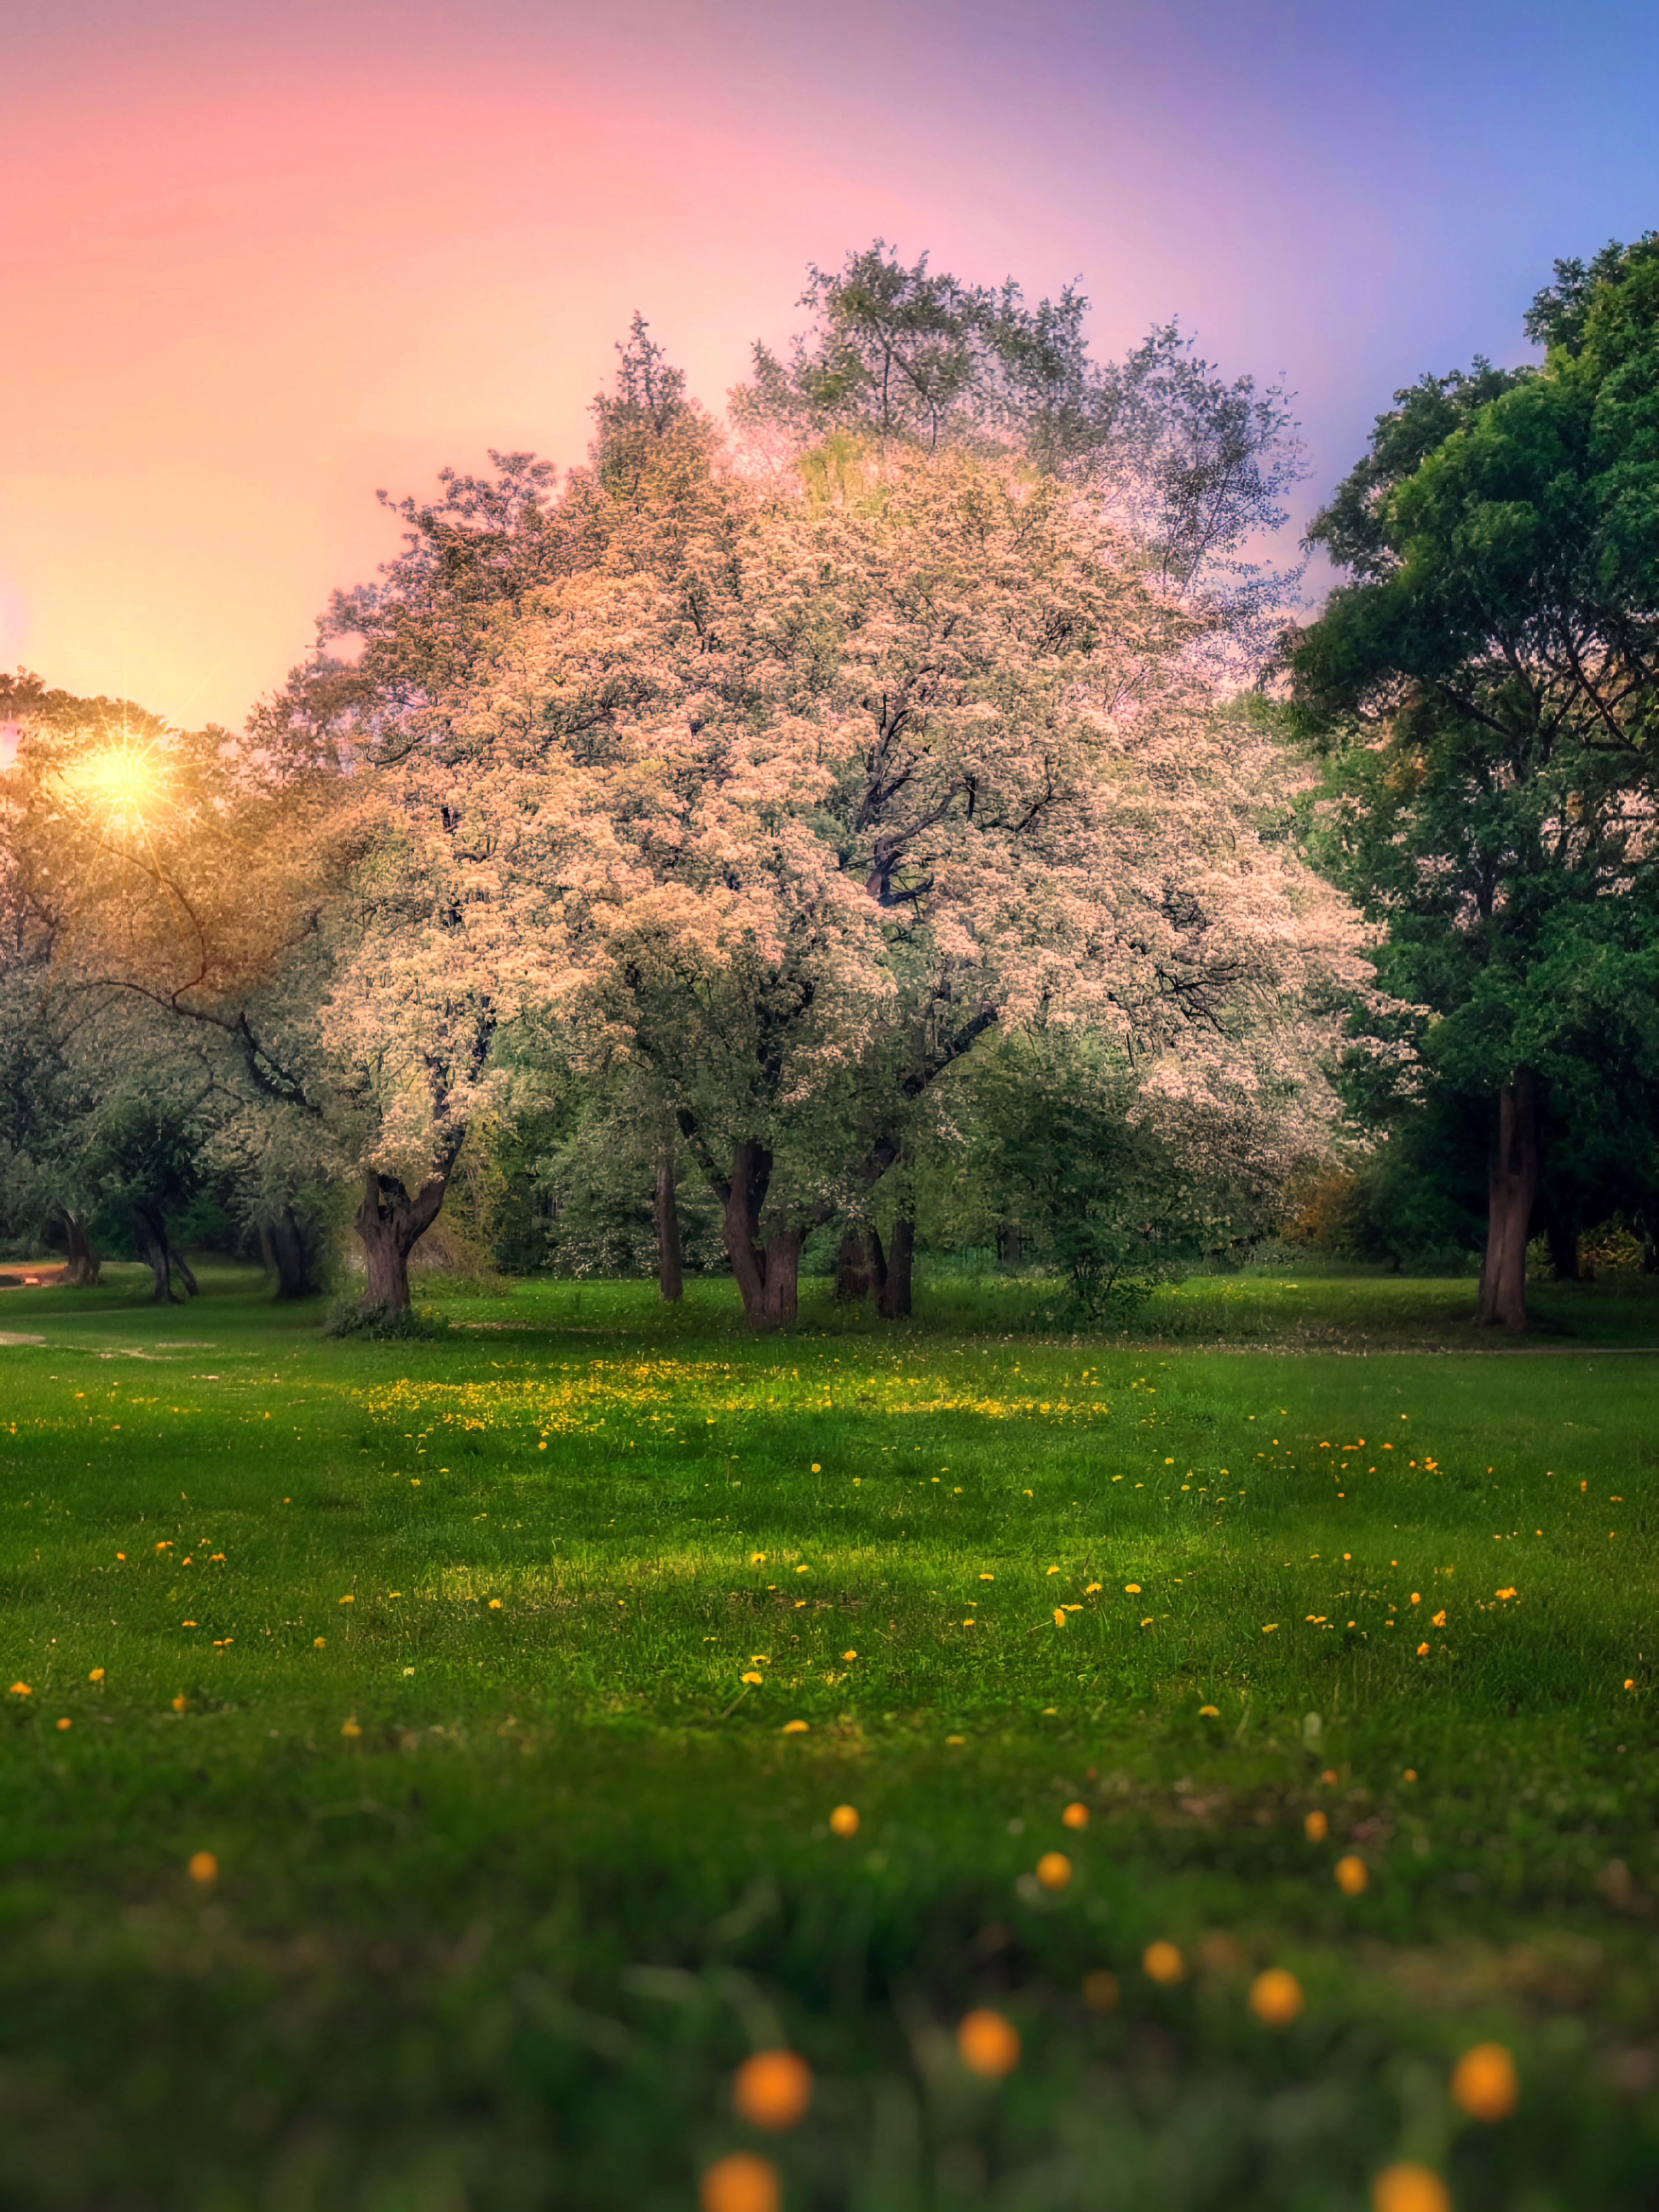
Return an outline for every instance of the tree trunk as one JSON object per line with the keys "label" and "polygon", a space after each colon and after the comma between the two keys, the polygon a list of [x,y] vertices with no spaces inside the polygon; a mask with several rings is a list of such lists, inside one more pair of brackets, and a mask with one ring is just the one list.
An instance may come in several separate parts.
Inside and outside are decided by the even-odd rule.
{"label": "tree trunk", "polygon": [[284,1206],[276,1213],[260,1223],[261,1249],[266,1271],[276,1279],[276,1298],[278,1302],[314,1296],[319,1287],[314,1277],[313,1245],[306,1227],[291,1206]]}
{"label": "tree trunk", "polygon": [[773,1155],[752,1139],[735,1145],[731,1177],[724,1190],[723,1235],[726,1253],[738,1283],[747,1323],[757,1333],[770,1331],[793,1322],[797,1316],[799,1263],[808,1225],[788,1228],[773,1223],[763,1231],[762,1213],[770,1179]]}
{"label": "tree trunk", "polygon": [[150,1303],[161,1304],[179,1303],[172,1289],[171,1276],[176,1269],[191,1295],[196,1295],[197,1286],[189,1269],[172,1248],[164,1217],[158,1206],[145,1205],[135,1208],[137,1238],[142,1256],[152,1270],[153,1285]]}
{"label": "tree trunk", "polygon": [[846,1229],[838,1248],[834,1295],[838,1302],[854,1304],[879,1293],[886,1267],[879,1237],[872,1227],[853,1225]]}
{"label": "tree trunk", "polygon": [[55,1215],[63,1230],[67,1260],[60,1281],[64,1286],[88,1287],[97,1285],[101,1262],[91,1249],[80,1218],[68,1208],[60,1205],[55,1210]]}
{"label": "tree trunk", "polygon": [[1558,1281],[1577,1281],[1580,1278],[1579,1239],[1576,1221],[1546,1194],[1544,1210],[1544,1224],[1554,1275]]}
{"label": "tree trunk", "polygon": [[683,1297],[683,1264],[681,1236],[678,1211],[672,1131],[665,1131],[659,1148],[655,1175],[655,1213],[658,1248],[658,1267],[660,1296],[665,1302],[678,1302]]}
{"label": "tree trunk", "polygon": [[412,1198],[401,1181],[371,1170],[366,1173],[364,1194],[353,1222],[365,1249],[367,1281],[362,1311],[408,1312],[410,1304],[408,1269],[409,1254],[441,1211],[447,1179],[447,1170],[432,1175]]}
{"label": "tree trunk", "polygon": [[763,1327],[769,1330],[790,1324],[797,1318],[799,1262],[805,1231],[778,1229],[769,1237],[765,1248],[765,1291]]}
{"label": "tree trunk", "polygon": [[908,1318],[912,1310],[912,1283],[915,1233],[915,1218],[902,1215],[896,1220],[885,1254],[886,1262],[878,1297],[878,1311],[884,1319]]}
{"label": "tree trunk", "polygon": [[1488,1237],[1480,1280],[1477,1321],[1518,1334],[1526,1328],[1526,1247],[1540,1180],[1540,1113],[1536,1079],[1531,1070],[1519,1069],[1499,1094],[1498,1127],[1490,1164]]}
{"label": "tree trunk", "polygon": [[1017,1223],[1006,1222],[998,1229],[996,1241],[999,1266],[1012,1272],[1018,1271],[1022,1258],[1022,1242],[1020,1227]]}

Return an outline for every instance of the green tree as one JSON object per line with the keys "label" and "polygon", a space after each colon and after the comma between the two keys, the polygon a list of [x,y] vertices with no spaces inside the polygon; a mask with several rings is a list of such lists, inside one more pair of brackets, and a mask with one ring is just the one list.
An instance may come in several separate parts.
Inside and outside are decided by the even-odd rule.
{"label": "green tree", "polygon": [[1352,574],[1289,651],[1297,711],[1326,749],[1330,775],[1318,830],[1329,870],[1387,932],[1378,962],[1383,988],[1420,1012],[1395,1031],[1395,1099],[1422,1085],[1485,1103],[1489,1131],[1488,1218],[1479,1314],[1512,1330],[1525,1327],[1525,1249],[1545,1171],[1547,1143],[1616,1125],[1643,1131],[1659,1084],[1659,855],[1653,813],[1659,718],[1659,239],[1650,236],[1583,265],[1564,262],[1527,320],[1549,348],[1543,367],[1424,379],[1376,422],[1369,452],[1309,532]]}

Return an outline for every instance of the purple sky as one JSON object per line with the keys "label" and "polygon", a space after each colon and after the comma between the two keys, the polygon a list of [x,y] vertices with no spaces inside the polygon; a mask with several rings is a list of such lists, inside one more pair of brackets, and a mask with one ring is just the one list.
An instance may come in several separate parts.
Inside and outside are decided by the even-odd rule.
{"label": "purple sky", "polygon": [[306,647],[327,589],[369,573],[390,540],[373,491],[423,487],[443,462],[475,466],[489,443],[580,457],[586,405],[636,305],[713,404],[743,372],[751,338],[787,339],[806,260],[834,261],[877,233],[975,279],[1018,276],[1032,295],[1080,276],[1104,352],[1176,313],[1212,360],[1295,386],[1315,470],[1297,521],[1351,463],[1395,386],[1471,357],[1522,358],[1520,313],[1554,259],[1659,224],[1659,10],[1622,4],[1350,7],[1266,4],[926,4],[738,0],[470,0],[461,5],[58,0],[0,28],[0,125],[8,158],[0,234],[11,311],[0,382],[0,665],[22,659],[69,689],[124,691],[177,718],[235,723]]}

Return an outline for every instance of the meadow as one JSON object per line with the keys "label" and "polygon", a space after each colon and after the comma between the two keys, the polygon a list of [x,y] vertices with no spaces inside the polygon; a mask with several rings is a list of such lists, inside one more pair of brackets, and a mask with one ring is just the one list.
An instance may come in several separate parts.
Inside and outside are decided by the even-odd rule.
{"label": "meadow", "polygon": [[[1659,1303],[1641,1283],[1545,1289],[1525,1351],[1476,1338],[1468,1283],[1231,1278],[1163,1294],[1133,1339],[1074,1335],[1041,1284],[924,1284],[915,1323],[883,1328],[814,1298],[788,1337],[750,1340],[722,1284],[665,1310],[649,1285],[542,1284],[441,1300],[428,1341],[325,1339],[315,1306],[275,1307],[251,1272],[208,1265],[188,1309],[144,1306],[139,1270],[112,1269],[100,1291],[0,1291],[0,2203],[198,2212],[689,2212],[710,2168],[750,2153],[775,2170],[787,2212],[1359,2212],[1393,2166],[1441,2175],[1455,2212],[1637,2212],[1659,2196],[1659,1789],[1653,1716]],[[747,2055],[784,2046],[811,2066],[811,2108],[787,2129],[754,2124],[732,2101]],[[1010,2024],[1010,2041],[964,2064],[960,2023],[981,2012]],[[1471,2091],[1464,2053],[1498,2043],[1516,2072]]]}

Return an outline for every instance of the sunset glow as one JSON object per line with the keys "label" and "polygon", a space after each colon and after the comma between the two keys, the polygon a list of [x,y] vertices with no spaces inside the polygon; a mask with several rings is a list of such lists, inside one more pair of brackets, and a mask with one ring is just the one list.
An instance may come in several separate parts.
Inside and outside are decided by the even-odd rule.
{"label": "sunset glow", "polygon": [[165,793],[165,767],[157,746],[134,739],[122,739],[82,757],[63,772],[58,782],[67,799],[88,811],[100,814],[110,824],[124,822],[139,824]]}

